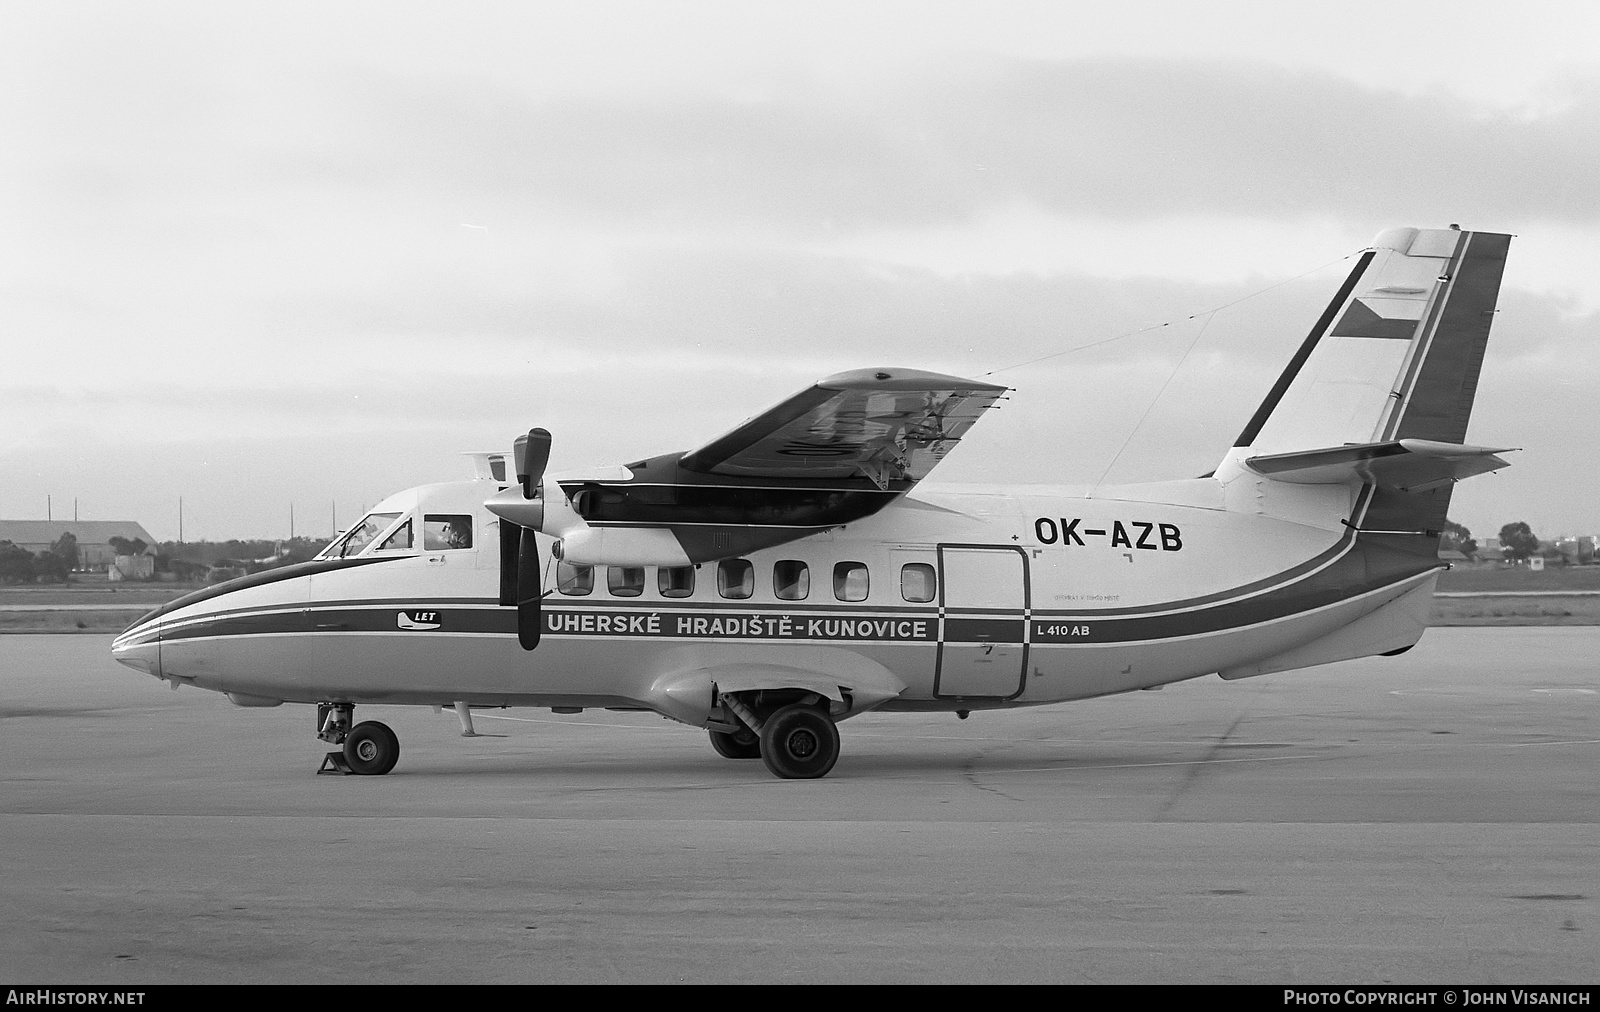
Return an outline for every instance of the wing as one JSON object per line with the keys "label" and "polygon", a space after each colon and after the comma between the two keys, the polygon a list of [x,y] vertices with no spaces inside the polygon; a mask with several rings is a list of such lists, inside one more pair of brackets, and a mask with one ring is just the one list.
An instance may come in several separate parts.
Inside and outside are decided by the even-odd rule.
{"label": "wing", "polygon": [[831,376],[743,423],[704,446],[683,455],[678,463],[687,470],[716,475],[781,479],[804,478],[837,479],[864,475],[885,491],[894,482],[920,482],[970,428],[1008,389],[1004,386],[914,370],[891,368],[848,371]]}

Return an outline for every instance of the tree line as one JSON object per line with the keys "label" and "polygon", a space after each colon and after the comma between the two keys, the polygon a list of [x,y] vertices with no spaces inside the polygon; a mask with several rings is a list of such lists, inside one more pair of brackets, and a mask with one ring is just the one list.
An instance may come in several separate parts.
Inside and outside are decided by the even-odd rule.
{"label": "tree line", "polygon": [[[162,542],[157,545],[155,568],[157,573],[171,573],[178,580],[196,580],[218,575],[241,575],[312,559],[326,543],[319,539],[297,538],[286,541],[256,540],[232,540],[224,542]],[[8,541],[0,540],[0,584],[33,583],[66,583],[78,563],[79,554],[77,537],[67,531],[44,551],[32,553]],[[1539,553],[1539,540],[1525,521],[1504,524],[1498,535],[1504,556],[1521,563]],[[1448,520],[1440,534],[1440,548],[1453,549],[1475,562],[1480,547],[1466,526]],[[108,542],[119,555],[140,555],[150,547],[142,539],[113,536]]]}
{"label": "tree line", "polygon": [[65,532],[44,551],[36,553],[30,552],[7,540],[0,540],[0,583],[66,583],[78,563],[77,539],[71,532]]}
{"label": "tree line", "polygon": [[[156,545],[155,572],[172,574],[172,578],[185,581],[245,574],[312,559],[326,543],[320,539],[296,538],[285,541],[259,540],[232,540],[224,542],[163,542]],[[44,551],[31,552],[7,540],[0,540],[0,584],[45,583],[66,583],[79,564],[79,542],[74,534],[66,532]],[[127,539],[114,535],[107,542],[119,556],[145,554],[151,546],[139,538]]]}
{"label": "tree line", "polygon": [[157,547],[156,572],[173,572],[179,580],[204,579],[215,571],[231,571],[233,575],[244,575],[312,559],[328,543],[321,539],[300,537],[282,541],[268,540],[231,540],[223,542],[162,542]]}
{"label": "tree line", "polygon": [[[1520,563],[1539,553],[1540,540],[1532,531],[1529,524],[1523,520],[1503,525],[1499,533],[1498,540],[1504,557]],[[1447,521],[1440,535],[1441,548],[1454,549],[1475,562],[1480,547],[1468,528],[1452,521]]]}

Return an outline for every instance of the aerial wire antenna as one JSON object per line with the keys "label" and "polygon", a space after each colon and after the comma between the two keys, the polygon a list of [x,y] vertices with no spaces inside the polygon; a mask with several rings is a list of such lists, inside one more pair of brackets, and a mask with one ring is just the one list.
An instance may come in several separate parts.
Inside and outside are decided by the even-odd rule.
{"label": "aerial wire antenna", "polygon": [[1124,441],[1099,476],[1085,498],[1091,498],[1142,426],[1172,381],[1181,370],[1182,366],[1197,345],[1201,337],[1223,307],[1206,313],[1198,314],[1206,317],[1180,358],[1135,424],[1129,431]]}
{"label": "aerial wire antenna", "polygon": [[1167,328],[1173,324],[1205,318],[1180,359],[1108,464],[1089,491],[1089,498],[1093,495],[1144,423],[1197,344],[1200,338],[1218,313],[1283,286],[1328,269],[1364,252],[1364,248],[1277,282],[1212,308],[1183,317],[1145,326],[1104,339],[1050,353],[1007,366],[998,367],[982,374],[988,376],[1032,365],[1062,356],[1103,346],[1132,337]]}
{"label": "aerial wire antenna", "polygon": [[1318,273],[1360,254],[1363,250],[1359,250],[1307,271],[1252,292],[1209,310],[1200,311],[1182,318],[1142,327],[1100,340],[1054,352],[1014,364],[995,368],[981,375],[989,376],[1035,364],[1069,354],[1102,346],[1142,334],[1168,327],[1176,323],[1197,319],[1202,316],[1212,316],[1221,311],[1313,274]]}

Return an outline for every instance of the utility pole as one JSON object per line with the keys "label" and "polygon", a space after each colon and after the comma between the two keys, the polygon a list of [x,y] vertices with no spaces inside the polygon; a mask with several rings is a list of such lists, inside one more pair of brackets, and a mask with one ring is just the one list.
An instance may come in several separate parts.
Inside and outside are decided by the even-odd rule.
{"label": "utility pole", "polygon": [[47,493],[47,521],[53,520],[52,509],[52,503],[51,496]]}
{"label": "utility pole", "polygon": [[295,536],[294,505],[291,500],[289,507],[289,515],[290,541],[294,540]]}
{"label": "utility pole", "polygon": [[184,541],[183,524],[183,499],[180,494],[178,501],[178,541],[181,545]]}
{"label": "utility pole", "polygon": [[73,502],[73,512],[74,522],[78,522],[78,501],[77,497],[74,497]]}

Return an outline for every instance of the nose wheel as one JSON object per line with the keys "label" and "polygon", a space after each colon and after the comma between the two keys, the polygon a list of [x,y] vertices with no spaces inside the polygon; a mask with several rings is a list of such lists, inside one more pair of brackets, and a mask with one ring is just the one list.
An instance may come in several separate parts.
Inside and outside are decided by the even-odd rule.
{"label": "nose wheel", "polygon": [[352,726],[353,704],[323,703],[318,705],[318,739],[342,746],[341,750],[327,752],[318,773],[331,772],[361,775],[384,775],[392,770],[399,757],[399,739],[387,725],[376,721],[368,721]]}

